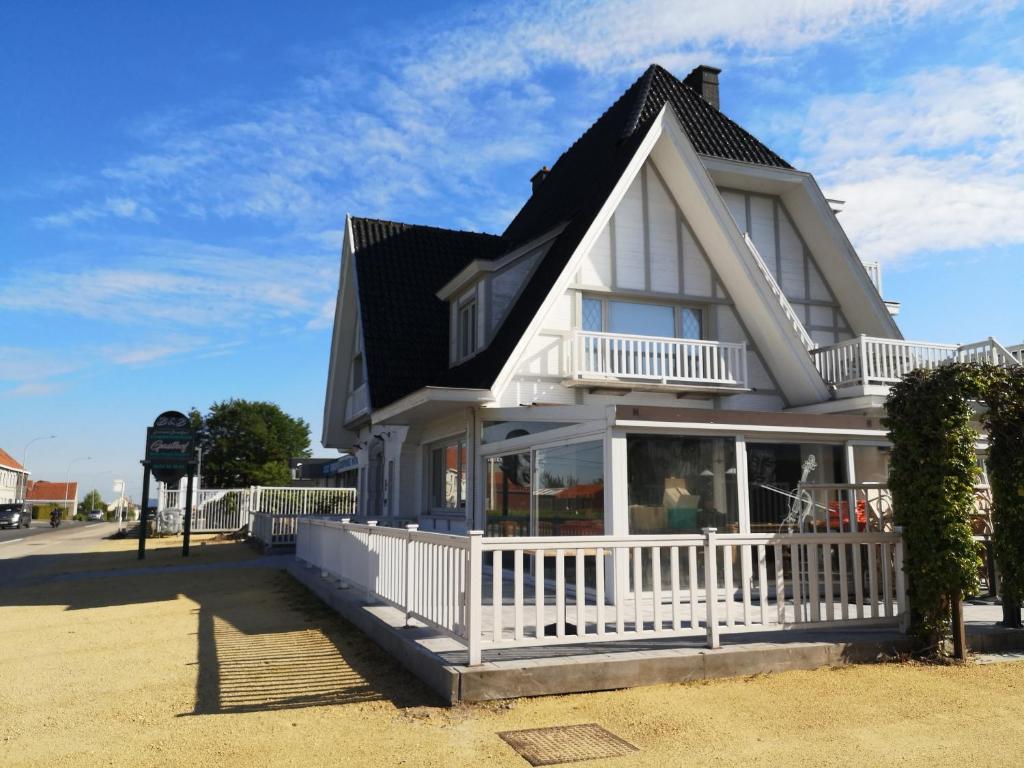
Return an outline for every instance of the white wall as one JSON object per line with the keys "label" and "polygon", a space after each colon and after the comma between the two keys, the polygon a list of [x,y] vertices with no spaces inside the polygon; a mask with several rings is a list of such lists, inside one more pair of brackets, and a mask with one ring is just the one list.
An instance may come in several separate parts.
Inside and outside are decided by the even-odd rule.
{"label": "white wall", "polygon": [[[617,295],[622,298],[661,300],[699,306],[704,310],[706,338],[747,343],[749,379],[758,392],[709,400],[687,400],[685,406],[778,410],[785,405],[761,358],[735,314],[710,262],[686,222],[685,212],[679,209],[652,162],[648,161],[631,185],[612,217],[578,267],[571,286],[557,301],[544,320],[543,330],[528,342],[526,352],[510,384],[496,395],[501,406],[580,403],[623,403],[681,405],[674,393],[630,393],[622,397],[589,393],[562,385],[569,372],[571,330],[579,325],[579,303],[582,295]],[[773,202],[767,198],[756,206],[764,227],[772,223]],[[746,216],[746,202],[741,196],[731,199]]]}

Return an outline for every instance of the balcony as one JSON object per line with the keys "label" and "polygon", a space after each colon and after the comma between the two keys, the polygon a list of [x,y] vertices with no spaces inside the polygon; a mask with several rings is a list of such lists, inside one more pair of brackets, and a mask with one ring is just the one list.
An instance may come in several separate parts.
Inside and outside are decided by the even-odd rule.
{"label": "balcony", "polygon": [[844,342],[811,350],[818,369],[825,381],[836,389],[840,396],[873,393],[866,390],[876,387],[883,388],[874,393],[884,394],[889,385],[898,381],[913,370],[935,368],[954,361],[988,363],[999,365],[1020,365],[1024,345],[1007,349],[992,338],[966,345],[928,343],[861,336]]}
{"label": "balcony", "polygon": [[626,389],[685,392],[719,392],[723,390],[746,390],[748,386],[746,344],[728,342],[584,331],[575,331],[572,343],[571,379],[565,383],[571,386],[586,386],[596,389]]}

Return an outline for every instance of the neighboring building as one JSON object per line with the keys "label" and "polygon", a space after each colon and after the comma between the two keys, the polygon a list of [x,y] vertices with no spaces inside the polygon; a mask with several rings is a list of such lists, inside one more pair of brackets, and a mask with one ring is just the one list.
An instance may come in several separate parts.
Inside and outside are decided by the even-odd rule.
{"label": "neighboring building", "polygon": [[[889,444],[880,419],[889,385],[911,369],[953,359],[983,359],[1017,366],[1023,350],[990,339],[969,345],[905,342],[894,318],[899,305],[883,298],[878,265],[863,265],[813,176],[791,165],[719,110],[718,70],[700,66],[683,80],[653,65],[551,167],[534,175],[532,195],[500,236],[358,218],[346,220],[325,410],[323,445],[355,454],[361,515],[417,517],[423,530],[486,529],[490,534],[691,533],[710,526],[724,532],[777,531],[791,508],[787,492],[801,482],[886,482]],[[829,514],[848,522],[850,514],[837,505]]]}
{"label": "neighboring building", "polygon": [[34,508],[43,506],[58,505],[62,507],[65,515],[74,514],[78,504],[78,485],[76,480],[66,483],[40,480],[38,481],[29,481],[26,499],[27,503]]}
{"label": "neighboring building", "polygon": [[357,463],[354,456],[346,455],[340,457],[328,458],[295,458],[290,460],[290,467],[292,475],[291,485],[297,487],[355,487],[357,476]]}
{"label": "neighboring building", "polygon": [[5,451],[0,448],[0,504],[6,504],[24,501],[29,472],[18,462]]}

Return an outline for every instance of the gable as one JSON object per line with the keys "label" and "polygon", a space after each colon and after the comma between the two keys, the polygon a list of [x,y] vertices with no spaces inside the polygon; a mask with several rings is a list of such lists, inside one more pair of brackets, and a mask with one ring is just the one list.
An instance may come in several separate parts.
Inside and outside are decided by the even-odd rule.
{"label": "gable", "polygon": [[739,229],[749,234],[786,297],[794,308],[811,337],[818,344],[827,345],[853,338],[853,331],[830,285],[794,224],[787,208],[778,196],[720,187],[720,193]]}

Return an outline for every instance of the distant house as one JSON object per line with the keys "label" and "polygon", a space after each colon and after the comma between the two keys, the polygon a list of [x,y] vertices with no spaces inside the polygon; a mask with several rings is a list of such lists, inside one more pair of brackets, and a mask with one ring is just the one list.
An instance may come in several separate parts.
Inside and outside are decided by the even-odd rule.
{"label": "distant house", "polygon": [[76,481],[66,482],[54,482],[39,480],[39,481],[28,481],[26,499],[27,503],[34,508],[51,505],[59,505],[68,510],[77,508],[78,498],[78,485]]}
{"label": "distant house", "polygon": [[0,504],[20,502],[24,500],[27,480],[29,474],[25,468],[5,451],[0,448]]}
{"label": "distant house", "polygon": [[340,457],[330,458],[310,458],[306,457],[294,458],[290,460],[291,479],[290,485],[294,487],[355,487],[358,464],[354,456],[346,455]]}

